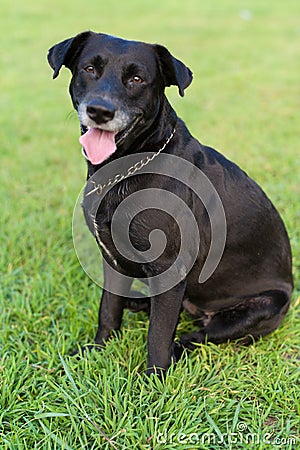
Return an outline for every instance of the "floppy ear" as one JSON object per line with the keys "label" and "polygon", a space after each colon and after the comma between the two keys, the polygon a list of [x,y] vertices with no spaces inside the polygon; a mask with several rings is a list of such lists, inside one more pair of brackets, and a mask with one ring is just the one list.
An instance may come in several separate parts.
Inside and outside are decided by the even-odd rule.
{"label": "floppy ear", "polygon": [[183,98],[184,94],[184,90],[191,84],[193,77],[191,70],[183,63],[171,55],[171,54],[164,46],[158,45],[154,45],[155,50],[158,56],[161,73],[166,86],[177,85],[179,90],[179,93]]}
{"label": "floppy ear", "polygon": [[85,43],[92,33],[93,32],[88,31],[79,34],[72,38],[67,39],[55,45],[49,49],[47,58],[49,63],[51,67],[54,71],[53,76],[53,80],[57,77],[62,66],[63,65],[70,69],[72,68],[72,63],[79,54],[83,47]]}

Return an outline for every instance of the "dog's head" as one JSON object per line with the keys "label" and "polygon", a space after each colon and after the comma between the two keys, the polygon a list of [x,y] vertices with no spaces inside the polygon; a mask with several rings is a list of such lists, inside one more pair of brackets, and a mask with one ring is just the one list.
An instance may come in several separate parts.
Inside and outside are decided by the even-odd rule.
{"label": "dog's head", "polygon": [[63,64],[72,71],[72,79],[70,85],[70,93],[74,107],[77,111],[82,128],[86,133],[82,136],[81,141],[92,163],[99,164],[115,150],[117,145],[121,145],[132,132],[153,122],[159,111],[165,87],[172,85],[178,86],[180,95],[184,96],[184,91],[190,84],[192,80],[192,73],[183,63],[171,55],[164,46],[147,44],[142,42],[129,41],[103,34],[99,34],[88,31],[57,44],[50,49],[48,55],[48,61],[54,72],[53,78],[57,77]]}

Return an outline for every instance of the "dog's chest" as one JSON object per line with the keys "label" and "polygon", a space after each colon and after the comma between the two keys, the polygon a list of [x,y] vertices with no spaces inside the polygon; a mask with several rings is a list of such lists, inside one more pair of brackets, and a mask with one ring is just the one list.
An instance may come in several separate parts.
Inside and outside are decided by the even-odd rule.
{"label": "dog's chest", "polygon": [[139,268],[135,264],[137,252],[143,249],[141,243],[146,237],[142,238],[145,232],[143,224],[144,221],[141,216],[136,219],[134,204],[130,199],[130,195],[137,191],[133,183],[124,182],[113,188],[107,193],[98,205],[96,196],[94,201],[87,197],[85,198],[82,205],[86,221],[89,228],[96,240],[102,251],[103,255],[107,261],[115,266],[124,267],[134,266],[134,271],[139,271]]}
{"label": "dog's chest", "polygon": [[145,237],[142,239],[143,232],[143,228],[136,225],[134,227],[130,227],[130,231],[121,229],[113,224],[112,221],[105,222],[100,220],[101,221],[96,221],[94,234],[96,238],[97,242],[101,249],[103,256],[108,263],[115,268],[129,275],[136,277],[145,277],[143,262],[140,258],[140,250],[145,247],[140,243],[145,241]]}

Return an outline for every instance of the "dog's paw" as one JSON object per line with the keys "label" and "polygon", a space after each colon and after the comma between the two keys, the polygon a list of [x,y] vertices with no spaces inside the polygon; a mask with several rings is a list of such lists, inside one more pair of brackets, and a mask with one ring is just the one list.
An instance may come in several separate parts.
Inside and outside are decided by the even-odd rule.
{"label": "dog's paw", "polygon": [[199,332],[189,333],[191,334],[186,334],[180,337],[180,346],[185,349],[191,351],[193,351],[197,346],[197,345],[205,342],[206,335],[204,331],[202,330],[197,331]]}

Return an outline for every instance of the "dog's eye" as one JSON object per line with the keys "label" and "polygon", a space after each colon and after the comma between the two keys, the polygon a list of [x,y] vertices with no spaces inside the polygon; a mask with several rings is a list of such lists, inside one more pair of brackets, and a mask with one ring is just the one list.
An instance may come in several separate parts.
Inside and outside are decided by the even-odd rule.
{"label": "dog's eye", "polygon": [[[145,84],[145,80],[139,75],[134,75],[126,73],[124,74],[123,83],[128,87],[126,88],[131,89],[138,88],[138,85],[143,85]],[[132,74],[132,71],[131,72]],[[135,93],[135,90],[134,91]]]}
{"label": "dog's eye", "polygon": [[88,73],[94,73],[95,71],[95,70],[94,66],[90,65],[87,66],[83,69]]}
{"label": "dog's eye", "polygon": [[135,76],[134,75],[132,79],[135,83],[139,83],[139,84],[143,82],[143,80],[140,76],[136,75]]}

